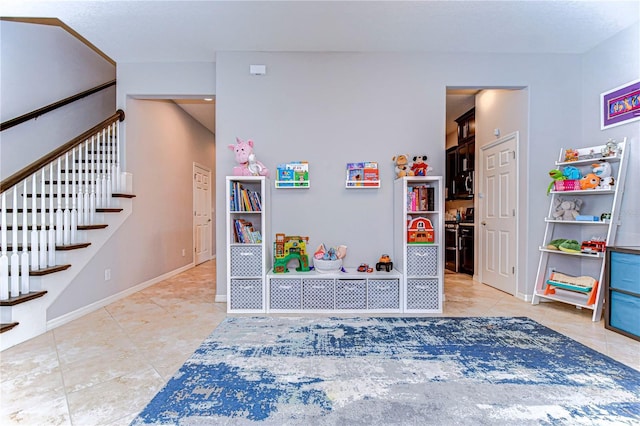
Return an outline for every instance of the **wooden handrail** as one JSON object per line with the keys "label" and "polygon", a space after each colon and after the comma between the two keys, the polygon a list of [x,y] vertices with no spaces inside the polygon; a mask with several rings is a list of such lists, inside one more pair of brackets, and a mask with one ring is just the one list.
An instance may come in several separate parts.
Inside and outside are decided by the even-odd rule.
{"label": "wooden handrail", "polygon": [[124,121],[125,117],[125,112],[119,109],[116,113],[95,126],[73,139],[57,148],[4,180],[0,184],[0,193],[1,193],[16,185],[59,157],[82,143],[90,137],[94,135],[107,126],[117,120]]}
{"label": "wooden handrail", "polygon": [[0,131],[3,131],[17,125],[38,117],[43,114],[47,113],[83,98],[112,86],[116,85],[116,80],[107,82],[59,101],[53,103],[13,119],[0,123]]}

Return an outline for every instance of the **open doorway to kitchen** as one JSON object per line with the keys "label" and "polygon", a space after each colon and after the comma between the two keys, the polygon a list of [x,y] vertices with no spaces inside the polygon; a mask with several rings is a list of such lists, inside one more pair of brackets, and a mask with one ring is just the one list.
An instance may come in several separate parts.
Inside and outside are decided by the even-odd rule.
{"label": "open doorway to kitchen", "polygon": [[[496,212],[487,209],[509,205],[509,215],[517,220],[519,211],[523,211],[526,203],[526,183],[518,177],[527,172],[520,167],[525,161],[518,161],[525,151],[528,134],[528,91],[525,87],[506,88],[484,87],[461,88],[449,87],[446,93],[446,133],[445,147],[447,151],[446,178],[446,228],[445,267],[450,271],[472,275],[475,280],[521,297],[526,297],[526,291],[518,292],[518,282],[525,283],[518,268],[519,252],[520,224],[515,224],[516,231],[503,238],[505,245],[513,248],[504,259],[498,257],[488,236],[494,234],[483,232],[483,223],[487,223],[486,218]],[[514,201],[512,195],[501,192],[499,188],[491,188],[487,186],[500,181],[485,178],[487,164],[481,164],[481,155],[483,148],[514,132],[519,135],[517,148],[507,154],[512,156],[509,170],[512,174],[509,179],[518,199]],[[496,264],[500,265],[500,271],[508,271],[507,277],[500,275],[500,282],[494,282]],[[489,161],[486,155],[482,161]]]}

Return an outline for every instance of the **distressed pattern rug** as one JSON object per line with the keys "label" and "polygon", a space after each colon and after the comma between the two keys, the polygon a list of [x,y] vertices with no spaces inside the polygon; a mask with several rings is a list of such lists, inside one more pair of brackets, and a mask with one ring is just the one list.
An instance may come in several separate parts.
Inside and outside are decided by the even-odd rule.
{"label": "distressed pattern rug", "polygon": [[464,425],[640,425],[640,373],[526,317],[440,318],[259,318],[237,317],[225,319],[132,423],[132,425],[160,424],[201,425]]}

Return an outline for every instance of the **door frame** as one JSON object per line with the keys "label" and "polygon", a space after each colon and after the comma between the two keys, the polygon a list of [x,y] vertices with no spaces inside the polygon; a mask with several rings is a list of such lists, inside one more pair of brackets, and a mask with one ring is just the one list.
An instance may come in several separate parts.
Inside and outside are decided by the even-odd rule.
{"label": "door frame", "polygon": [[192,168],[192,210],[194,214],[192,217],[192,244],[193,264],[196,265],[196,221],[195,217],[196,203],[196,196],[195,198],[196,189],[195,180],[196,168],[206,171],[208,175],[209,183],[209,196],[207,199],[207,207],[210,217],[210,232],[211,234],[209,238],[209,257],[205,261],[213,259],[213,252],[214,236],[213,231],[215,224],[215,222],[212,211],[212,205],[213,207],[211,196],[213,188],[212,177],[212,170],[208,167],[194,161]]}
{"label": "door frame", "polygon": [[[515,197],[516,214],[515,233],[516,237],[515,246],[515,270],[513,275],[515,282],[515,290],[514,297],[518,297],[519,293],[520,273],[520,241],[521,237],[520,230],[520,209],[521,203],[520,192],[520,166],[521,140],[519,131],[515,131],[488,143],[484,145],[480,146],[480,155],[477,163],[479,166],[476,170],[478,174],[475,184],[475,188],[478,200],[475,210],[477,213],[477,224],[480,225],[484,218],[483,211],[480,207],[480,198],[484,198],[485,194],[480,192],[481,184],[484,180],[484,170],[483,165],[485,160],[486,150],[494,147],[515,138]],[[479,266],[484,264],[486,254],[485,250],[477,250],[484,245],[483,233],[476,229],[475,236],[474,253],[479,253],[479,256],[475,256],[476,263],[474,266],[475,275],[473,280],[483,283],[483,269]]]}

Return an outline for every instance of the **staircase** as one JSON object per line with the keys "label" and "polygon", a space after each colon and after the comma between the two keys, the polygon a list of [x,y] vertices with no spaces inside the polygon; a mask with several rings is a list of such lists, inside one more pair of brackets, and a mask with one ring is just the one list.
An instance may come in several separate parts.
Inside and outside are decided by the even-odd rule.
{"label": "staircase", "polygon": [[129,175],[120,170],[119,122],[124,119],[124,112],[119,112],[1,183],[0,234],[0,351],[44,333],[48,330],[46,314],[49,307],[133,211]]}

